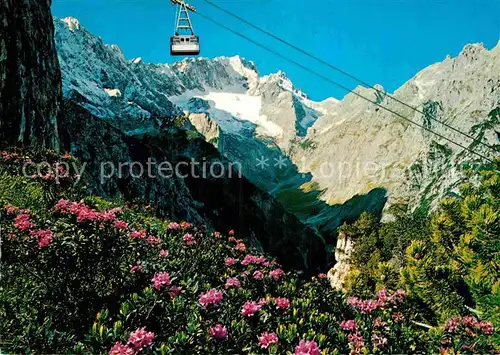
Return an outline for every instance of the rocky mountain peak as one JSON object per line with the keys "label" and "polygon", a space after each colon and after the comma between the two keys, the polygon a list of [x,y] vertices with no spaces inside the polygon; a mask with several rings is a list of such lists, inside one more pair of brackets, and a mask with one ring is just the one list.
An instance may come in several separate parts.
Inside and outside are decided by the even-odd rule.
{"label": "rocky mountain peak", "polygon": [[473,43],[471,44],[466,44],[460,53],[458,57],[459,58],[463,57],[471,59],[478,59],[482,52],[486,51],[487,50],[484,45],[483,43]]}
{"label": "rocky mountain peak", "polygon": [[73,32],[75,30],[80,30],[80,22],[75,18],[71,17],[67,17],[60,20],[63,22],[67,25],[68,29]]}
{"label": "rocky mountain peak", "polygon": [[277,72],[268,75],[261,78],[261,84],[268,84],[272,83],[278,86],[282,89],[295,95],[301,98],[307,99],[307,95],[299,89],[295,87],[291,79],[287,75],[284,71],[278,70]]}

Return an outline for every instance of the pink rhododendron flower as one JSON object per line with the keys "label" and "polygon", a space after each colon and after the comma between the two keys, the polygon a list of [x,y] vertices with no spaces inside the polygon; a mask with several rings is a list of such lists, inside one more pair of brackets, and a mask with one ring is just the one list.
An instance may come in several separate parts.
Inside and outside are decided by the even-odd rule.
{"label": "pink rhododendron flower", "polygon": [[230,266],[235,265],[237,263],[237,259],[231,257],[227,257],[225,260],[225,265]]}
{"label": "pink rhododendron flower", "polygon": [[246,249],[246,248],[245,244],[240,242],[241,243],[239,243],[234,247],[238,250],[241,251],[245,251]]}
{"label": "pink rhododendron flower", "polygon": [[112,221],[116,219],[116,213],[122,212],[120,208],[116,208],[109,211],[100,212],[96,210],[89,207],[82,202],[70,202],[61,198],[55,206],[55,210],[62,213],[67,213],[75,215],[77,219],[77,222],[82,223],[88,221]]}
{"label": "pink rhododendron flower", "polygon": [[149,236],[147,239],[147,243],[151,245],[153,244],[157,244],[161,242],[161,239],[159,237],[155,236]]}
{"label": "pink rhododendron flower", "polygon": [[38,238],[38,243],[40,248],[46,247],[46,246],[50,245],[54,237],[53,232],[49,229],[45,230],[41,230],[29,232],[32,237]]}
{"label": "pink rhododendron flower", "polygon": [[228,278],[225,284],[225,288],[227,289],[232,287],[236,288],[240,288],[241,286],[240,281],[235,277],[231,277],[229,278]]}
{"label": "pink rhododendron flower", "polygon": [[406,294],[404,290],[400,289],[397,289],[390,297],[390,302],[393,303],[399,303],[403,302],[406,297]]}
{"label": "pink rhododendron flower", "polygon": [[216,231],[216,232],[213,233],[214,238],[218,239],[221,238],[221,233]]}
{"label": "pink rhododendron flower", "polygon": [[[55,180],[55,176],[54,172],[50,172],[46,174],[45,174],[33,175],[39,177],[46,181],[51,181]],[[32,177],[33,179],[33,176]]]}
{"label": "pink rhododendron flower", "polygon": [[270,302],[271,299],[266,297],[263,297],[259,299],[258,304],[258,305],[262,306],[265,305]]}
{"label": "pink rhododendron flower", "polygon": [[384,288],[377,292],[376,296],[377,296],[378,301],[381,305],[385,305],[388,301],[389,296],[388,295],[387,290]]}
{"label": "pink rhododendron flower", "polygon": [[369,299],[365,300],[361,300],[356,297],[348,297],[347,301],[350,306],[362,313],[367,314],[379,308],[381,308],[389,304],[395,304],[403,302],[406,296],[405,291],[403,290],[397,290],[393,294],[389,296],[386,289],[381,289],[377,294],[377,299],[375,300]]}
{"label": "pink rhododendron flower", "polygon": [[168,272],[158,272],[160,273],[156,273],[152,279],[152,281],[154,284],[154,288],[158,290],[160,290],[162,286],[169,286],[171,283],[170,276]]}
{"label": "pink rhododendron flower", "polygon": [[123,212],[123,209],[120,207],[116,207],[108,211],[111,214],[115,214],[113,215],[119,214]]}
{"label": "pink rhododendron flower", "polygon": [[175,286],[171,286],[167,291],[171,298],[176,298],[181,293],[182,289],[181,287]]}
{"label": "pink rhododendron flower", "polygon": [[55,210],[61,212],[67,212],[69,207],[69,201],[68,201],[64,199],[60,199],[56,204],[55,206]]}
{"label": "pink rhododendron flower", "polygon": [[9,236],[7,236],[9,240],[14,240],[16,237],[16,235],[11,233],[9,234],[7,235]]}
{"label": "pink rhododendron flower", "polygon": [[464,326],[473,328],[477,327],[479,323],[478,321],[475,317],[471,316],[464,316],[462,319]]}
{"label": "pink rhododendron flower", "polygon": [[128,227],[128,223],[124,221],[120,220],[116,220],[113,225],[117,228],[122,230],[126,230]]}
{"label": "pink rhododendron flower", "polygon": [[245,266],[250,264],[254,262],[253,261],[255,257],[255,256],[250,255],[246,255],[242,261],[241,262],[242,265],[246,265]]}
{"label": "pink rhododendron flower", "polygon": [[260,280],[264,278],[264,272],[263,274],[262,270],[258,270],[253,273],[253,278],[256,280]]}
{"label": "pink rhododendron flower", "polygon": [[227,337],[227,329],[226,327],[221,325],[222,324],[216,324],[216,326],[211,328],[210,328],[209,332],[210,336],[218,340],[225,340]]}
{"label": "pink rhododendron flower", "polygon": [[360,302],[360,301],[357,297],[351,296],[347,298],[347,302],[351,307],[356,308],[359,306]]}
{"label": "pink rhododendron flower", "polygon": [[400,321],[404,319],[404,315],[400,312],[397,312],[393,314],[393,319],[395,323],[399,323]]}
{"label": "pink rhododendron flower", "polygon": [[137,264],[131,267],[130,272],[133,273],[140,272],[144,270],[144,269],[140,264],[140,262],[137,263]]}
{"label": "pink rhododendron flower", "polygon": [[223,298],[223,296],[221,292],[214,288],[204,293],[200,293],[199,301],[200,305],[201,305],[206,308],[210,305],[218,305]]}
{"label": "pink rhododendron flower", "polygon": [[380,307],[379,301],[367,299],[369,300],[360,300],[356,297],[348,297],[347,301],[350,306],[359,311],[360,311],[365,314],[370,313],[374,310]]}
{"label": "pink rhododendron flower", "polygon": [[161,257],[168,257],[169,253],[169,251],[167,250],[161,250],[159,254]]}
{"label": "pink rhododendron flower", "polygon": [[188,233],[184,235],[183,240],[186,245],[191,245],[195,243],[194,237],[190,234]]}
{"label": "pink rhododendron flower", "polygon": [[381,348],[385,346],[388,342],[387,338],[381,335],[375,334],[374,335],[373,333],[372,338],[373,345],[377,347],[377,348]]}
{"label": "pink rhododendron flower", "polygon": [[320,354],[320,350],[316,342],[307,340],[308,341],[301,340],[295,349],[295,355],[318,355]]}
{"label": "pink rhododendron flower", "polygon": [[319,279],[326,279],[327,277],[328,276],[324,273],[319,273],[318,276]]}
{"label": "pink rhododendron flower", "polygon": [[235,231],[234,230],[230,230],[228,233],[229,236],[234,236],[235,235]]}
{"label": "pink rhododendron flower", "polygon": [[287,298],[277,297],[275,300],[277,310],[278,309],[286,309],[290,307],[290,302]]}
{"label": "pink rhododendron flower", "polygon": [[253,316],[256,312],[260,310],[262,306],[253,301],[246,301],[241,310],[242,315],[247,316]]}
{"label": "pink rhododendron flower", "polygon": [[168,225],[168,229],[172,230],[176,230],[180,229],[180,227],[179,223],[175,222],[170,222]]}
{"label": "pink rhododendron flower", "polygon": [[387,323],[383,321],[382,320],[380,317],[376,317],[378,318],[375,318],[373,325],[374,328],[379,328],[384,327]]}
{"label": "pink rhododendron flower", "polygon": [[22,213],[24,214],[19,214],[15,219],[15,225],[19,230],[24,231],[31,229],[35,227],[35,224],[31,221],[30,216],[31,215],[27,214]]}
{"label": "pink rhododendron flower", "polygon": [[183,220],[180,224],[180,226],[183,230],[188,229],[192,227],[192,224],[188,222],[184,221]]}
{"label": "pink rhododendron flower", "polygon": [[447,320],[444,327],[445,331],[451,333],[455,333],[460,325],[460,318],[456,317],[454,317],[452,318]]}
{"label": "pink rhododendron flower", "polygon": [[260,347],[263,348],[267,349],[269,346],[270,345],[279,343],[278,342],[278,337],[275,333],[263,332],[258,338]]}
{"label": "pink rhododendron flower", "polygon": [[128,343],[132,345],[136,352],[138,352],[150,345],[155,337],[155,334],[152,332],[147,332],[145,328],[139,328],[129,336]]}
{"label": "pink rhododendron flower", "polygon": [[380,304],[375,300],[365,300],[361,302],[360,309],[362,313],[367,314],[372,312],[380,307]]}
{"label": "pink rhododendron flower", "polygon": [[124,345],[119,342],[118,342],[110,349],[109,354],[110,355],[135,355],[136,351],[131,347],[127,345]]}
{"label": "pink rhododendron flower", "polygon": [[266,263],[266,259],[264,256],[260,256],[246,255],[244,259],[241,263],[243,265],[245,265],[256,264],[254,265]]}
{"label": "pink rhododendron flower", "polygon": [[142,239],[146,238],[146,236],[147,232],[144,230],[138,231],[134,230],[129,233],[129,237],[133,239]]}
{"label": "pink rhododendron flower", "polygon": [[361,352],[364,347],[364,339],[362,335],[358,332],[356,332],[348,335],[348,339],[351,350],[351,353],[356,354],[362,353]]}
{"label": "pink rhododendron flower", "polygon": [[345,320],[347,321],[342,321],[340,325],[341,328],[348,331],[356,331],[358,330],[358,326],[355,320]]}
{"label": "pink rhododendron flower", "polygon": [[269,277],[275,280],[278,280],[285,275],[284,271],[282,269],[278,268],[279,269],[271,270],[269,273]]}
{"label": "pink rhododendron flower", "polygon": [[494,329],[493,324],[487,321],[481,321],[479,324],[479,328],[480,328],[483,334],[489,335],[493,334]]}
{"label": "pink rhododendron flower", "polygon": [[4,210],[5,209],[7,214],[12,215],[14,215],[20,212],[21,210],[13,205],[7,204],[4,206]]}

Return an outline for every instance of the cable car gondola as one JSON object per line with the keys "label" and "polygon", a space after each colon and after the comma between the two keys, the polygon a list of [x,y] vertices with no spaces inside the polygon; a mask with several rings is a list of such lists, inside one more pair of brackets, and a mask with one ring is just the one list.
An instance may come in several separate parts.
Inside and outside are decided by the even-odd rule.
{"label": "cable car gondola", "polygon": [[189,11],[197,11],[194,7],[186,3],[182,0],[171,0],[172,4],[178,5],[178,11],[176,17],[175,33],[170,40],[170,51],[171,55],[198,55],[200,52],[199,37],[195,36],[192,24],[189,15]]}

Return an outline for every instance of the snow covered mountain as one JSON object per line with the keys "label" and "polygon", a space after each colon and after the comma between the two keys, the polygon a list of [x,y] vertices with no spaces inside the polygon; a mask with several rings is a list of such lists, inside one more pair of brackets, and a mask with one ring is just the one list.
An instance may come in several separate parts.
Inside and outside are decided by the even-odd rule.
{"label": "snow covered mountain", "polygon": [[[283,72],[260,76],[254,63],[237,56],[231,57],[185,59],[173,64],[147,64],[139,58],[127,60],[116,45],[108,45],[82,27],[75,18],[55,19],[56,43],[62,72],[64,96],[130,135],[156,132],[172,117],[186,115],[191,125],[230,160],[241,162],[244,174],[254,183],[277,197],[285,207],[315,225],[335,227],[345,217],[365,209],[377,209],[386,202],[380,188],[388,191],[389,203],[404,203],[414,207],[424,203],[430,203],[455,187],[460,178],[459,168],[464,161],[476,161],[477,157],[351,94],[340,101],[332,98],[321,102],[314,102],[294,86]],[[423,111],[423,115],[371,89],[358,87],[355,91],[404,116],[479,152],[492,157],[495,153],[440,125],[439,120],[498,147],[498,111],[493,111],[500,106],[500,44],[490,51],[478,44],[466,46],[457,58],[448,58],[423,70],[394,93],[395,97]],[[357,195],[370,196],[361,199]]]}

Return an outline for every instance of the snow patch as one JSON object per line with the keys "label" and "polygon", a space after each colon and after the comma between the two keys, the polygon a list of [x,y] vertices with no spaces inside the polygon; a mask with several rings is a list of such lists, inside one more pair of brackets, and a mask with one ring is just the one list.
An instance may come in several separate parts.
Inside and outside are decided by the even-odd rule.
{"label": "snow patch", "polygon": [[266,116],[259,114],[262,106],[262,101],[261,97],[255,96],[251,96],[244,94],[226,93],[210,92],[202,98],[215,103],[215,108],[228,112],[241,119],[249,121],[264,129],[264,132],[273,137],[278,136],[283,133],[282,128],[270,121],[268,121]]}
{"label": "snow patch", "polygon": [[104,88],[104,90],[109,96],[116,97],[121,97],[121,91],[118,89],[112,89]]}
{"label": "snow patch", "polygon": [[283,133],[283,129],[276,124],[268,120],[266,116],[260,114],[262,103],[261,97],[257,96],[251,96],[244,93],[212,92],[189,91],[180,96],[169,97],[169,100],[180,106],[185,107],[190,98],[197,97],[209,102],[210,108],[208,111],[210,117],[217,121],[221,128],[227,132],[238,133],[245,127],[241,121],[247,121],[256,125],[258,130],[261,134],[273,137],[279,136]]}

